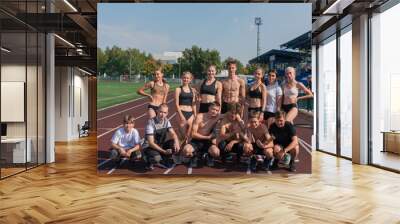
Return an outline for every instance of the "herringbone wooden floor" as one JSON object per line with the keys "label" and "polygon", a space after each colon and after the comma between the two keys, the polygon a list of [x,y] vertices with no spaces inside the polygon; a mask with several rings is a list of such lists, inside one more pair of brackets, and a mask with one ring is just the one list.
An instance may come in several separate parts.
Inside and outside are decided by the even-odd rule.
{"label": "herringbone wooden floor", "polygon": [[188,177],[181,178],[161,177],[157,178],[151,177],[114,176],[98,177],[96,171],[96,137],[91,137],[67,144],[57,144],[57,163],[40,167],[7,179],[0,181],[0,223],[179,223],[329,223],[400,223],[400,175],[367,166],[352,165],[351,162],[318,152],[313,152],[313,175],[295,175],[245,176],[232,178]]}

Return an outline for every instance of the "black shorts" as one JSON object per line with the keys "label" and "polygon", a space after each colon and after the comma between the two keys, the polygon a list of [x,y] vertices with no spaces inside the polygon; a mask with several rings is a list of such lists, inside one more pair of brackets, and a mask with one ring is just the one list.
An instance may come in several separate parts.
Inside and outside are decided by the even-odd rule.
{"label": "black shorts", "polygon": [[200,103],[199,108],[199,113],[207,113],[209,109],[209,107],[211,103]]}
{"label": "black shorts", "polygon": [[192,145],[193,148],[196,154],[202,154],[208,152],[208,150],[212,145],[212,144],[211,140],[205,140],[192,139],[190,143],[188,144]]}
{"label": "black shorts", "polygon": [[257,107],[253,108],[249,107],[248,110],[250,116],[252,114],[250,113],[258,112],[262,112],[262,108],[261,107]]}
{"label": "black shorts", "polygon": [[268,120],[270,118],[274,118],[275,117],[275,113],[269,112],[270,111],[265,111],[264,114],[264,120]]}
{"label": "black shorts", "polygon": [[256,143],[252,143],[253,149],[253,154],[258,155],[264,155],[264,150],[257,145]]}
{"label": "black shorts", "polygon": [[[231,153],[235,153],[240,157],[242,154],[243,156],[243,150],[244,144],[242,143],[235,143],[232,148],[230,152]],[[229,153],[226,149],[226,147],[229,142],[230,141],[221,141],[218,145],[219,150],[220,148],[221,154],[225,154]]]}
{"label": "black shorts", "polygon": [[181,111],[186,120],[190,120],[189,119],[193,114],[193,112],[189,111]]}
{"label": "black shorts", "polygon": [[282,108],[285,113],[287,113],[293,108],[297,108],[297,104],[293,103],[294,104],[285,104],[287,105],[283,104],[282,103]]}
{"label": "black shorts", "polygon": [[159,106],[157,106],[149,104],[148,107],[148,109],[153,109],[155,113],[156,111],[156,114],[159,109]]}
{"label": "black shorts", "polygon": [[224,113],[228,112],[228,108],[230,104],[234,104],[235,103],[230,103],[222,102],[221,107],[221,114],[226,114]]}

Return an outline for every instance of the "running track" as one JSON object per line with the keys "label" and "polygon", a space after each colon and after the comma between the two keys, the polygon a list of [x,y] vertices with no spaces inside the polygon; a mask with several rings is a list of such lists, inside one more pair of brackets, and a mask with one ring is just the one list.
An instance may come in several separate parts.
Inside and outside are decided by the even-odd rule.
{"label": "running track", "polygon": [[[166,169],[156,168],[152,171],[145,171],[143,162],[137,162],[133,165],[128,161],[123,161],[121,165],[117,168],[112,162],[108,160],[109,156],[110,140],[115,130],[121,126],[122,121],[124,114],[131,114],[136,118],[135,127],[143,138],[144,134],[144,128],[147,122],[147,114],[148,98],[141,98],[136,100],[114,106],[97,111],[97,122],[98,168],[99,174],[111,175],[120,174],[131,174],[135,175],[142,174],[169,174],[188,175],[192,174],[199,175],[219,175],[223,174],[238,175],[245,175],[250,173],[245,166],[241,167],[235,166],[221,167],[216,164],[216,168],[202,167],[191,169],[184,165],[178,165],[170,169]],[[297,165],[297,173],[311,173],[311,151],[312,119],[300,113],[298,117],[295,121],[295,124],[299,124],[296,129],[297,134],[300,138],[300,152],[299,157],[300,161]],[[174,128],[178,121],[172,91],[168,96],[167,102],[169,106],[169,117]],[[290,173],[283,169],[273,171],[273,173]],[[256,174],[266,174],[261,171]]]}

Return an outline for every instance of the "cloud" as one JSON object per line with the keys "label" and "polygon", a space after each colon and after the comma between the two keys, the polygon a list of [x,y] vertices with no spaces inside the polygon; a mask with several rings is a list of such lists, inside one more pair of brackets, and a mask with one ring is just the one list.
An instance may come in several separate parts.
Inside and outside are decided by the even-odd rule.
{"label": "cloud", "polygon": [[155,32],[143,31],[135,29],[131,27],[125,26],[113,26],[102,24],[104,25],[99,25],[98,34],[98,43],[99,47],[111,46],[115,45],[122,48],[136,48],[142,51],[153,53],[158,52],[162,52],[166,50],[171,46],[171,42],[170,37],[166,34],[159,33]]}

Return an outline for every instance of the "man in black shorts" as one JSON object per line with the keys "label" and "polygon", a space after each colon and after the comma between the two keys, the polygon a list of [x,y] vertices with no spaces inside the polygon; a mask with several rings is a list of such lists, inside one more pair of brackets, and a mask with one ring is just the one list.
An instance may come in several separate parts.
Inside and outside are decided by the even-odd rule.
{"label": "man in black shorts", "polygon": [[215,128],[219,120],[220,105],[217,103],[210,103],[209,109],[207,113],[199,113],[196,117],[192,129],[192,139],[190,143],[185,145],[183,149],[183,156],[191,159],[191,166],[196,168],[198,158],[204,155],[208,166],[214,166],[214,158],[219,157],[220,153],[218,148],[216,145],[216,141]]}
{"label": "man in black shorts", "polygon": [[[154,164],[165,168],[172,166],[171,159],[172,154],[179,154],[180,149],[178,137],[172,127],[170,122],[167,118],[168,112],[168,108],[167,104],[161,104],[158,111],[157,116],[149,120],[145,130],[145,141],[142,146],[145,156],[146,164],[146,168],[150,170],[154,169]],[[167,140],[167,136],[168,132],[172,138],[172,139]]]}
{"label": "man in black shorts", "polygon": [[245,140],[246,140],[245,131],[246,128],[243,120],[242,120],[240,115],[242,111],[242,106],[238,102],[234,104],[229,104],[224,118],[221,124],[220,133],[218,140],[218,147],[221,152],[223,161],[230,157],[230,153],[235,153],[238,162],[243,154],[243,148]]}
{"label": "man in black shorts", "polygon": [[285,112],[278,111],[275,116],[275,121],[268,130],[273,139],[274,145],[274,154],[276,159],[275,161],[281,160],[286,157],[288,152],[290,155],[289,170],[294,173],[296,170],[294,159],[297,158],[299,151],[299,147],[298,140],[294,126],[289,122],[285,121],[285,116],[286,116]]}

